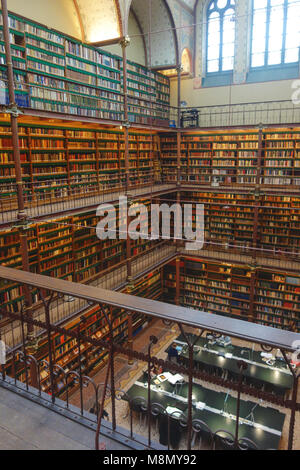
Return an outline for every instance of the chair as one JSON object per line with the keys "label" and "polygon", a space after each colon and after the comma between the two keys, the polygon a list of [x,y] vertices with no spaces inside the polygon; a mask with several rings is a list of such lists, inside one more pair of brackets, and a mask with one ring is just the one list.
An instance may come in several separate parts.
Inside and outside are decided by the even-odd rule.
{"label": "chair", "polygon": [[229,432],[225,430],[219,430],[214,433],[213,438],[214,446],[214,450],[235,450],[235,438],[232,433]]}
{"label": "chair", "polygon": [[187,427],[187,419],[185,415],[181,411],[177,411],[170,414],[159,415],[159,427],[160,443],[163,445],[168,446],[168,448],[178,449],[182,435],[183,429]]}
{"label": "chair", "polygon": [[202,441],[205,439],[210,441],[210,447],[214,446],[213,445],[214,439],[213,433],[206,423],[198,419],[194,419],[192,423],[192,427],[193,433],[191,447],[194,448],[197,440],[198,435],[199,437],[199,445],[198,450],[202,450]]}
{"label": "chair", "polygon": [[140,427],[145,426],[146,424],[148,407],[145,399],[141,397],[135,397],[129,404],[131,412],[135,412],[139,415]]}
{"label": "chair", "polygon": [[241,438],[239,441],[239,449],[242,450],[246,451],[253,450],[259,450],[258,445],[257,447],[256,443],[249,439],[245,437],[246,438]]}

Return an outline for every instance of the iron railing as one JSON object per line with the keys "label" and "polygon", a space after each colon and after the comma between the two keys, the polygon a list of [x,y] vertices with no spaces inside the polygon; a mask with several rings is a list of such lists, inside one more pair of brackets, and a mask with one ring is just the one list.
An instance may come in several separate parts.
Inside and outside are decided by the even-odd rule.
{"label": "iron railing", "polygon": [[[103,203],[118,200],[119,196],[126,194],[126,185],[124,181],[116,183],[98,183],[96,176],[80,184],[72,185],[67,179],[62,179],[55,185],[52,180],[45,180],[41,182],[32,183],[28,182],[23,183],[24,204],[29,218],[39,217],[50,214],[61,213],[67,211],[98,206]],[[149,171],[149,174],[132,178],[131,183],[128,189],[132,197],[136,197],[141,196],[155,194],[169,190],[174,186],[170,183],[163,183],[158,179],[153,177],[153,173]],[[17,219],[18,208],[17,195],[17,187],[16,183],[9,183],[0,185],[0,223],[8,223]]]}
{"label": "iron railing", "polygon": [[[43,85],[25,83],[15,81],[16,99],[20,107],[38,111],[52,112],[58,114],[120,122],[124,121],[124,105],[123,100],[124,94],[121,92],[116,94],[112,89],[106,92],[114,95],[114,99],[108,100],[95,95],[96,91],[91,87],[85,86],[90,89],[90,95],[81,95],[65,89],[59,91]],[[203,128],[250,126],[262,124],[266,126],[281,125],[291,125],[300,124],[300,105],[290,100],[271,100],[269,101],[249,102],[193,107],[181,107],[182,112],[197,111],[199,116],[196,127]],[[131,124],[142,125],[165,128],[185,128],[184,124],[178,123],[178,108],[155,100],[128,95],[128,106],[129,120]],[[7,81],[2,79],[0,91],[0,104],[8,106]]]}
{"label": "iron railing", "polygon": [[273,100],[271,101],[250,102],[242,103],[234,103],[221,105],[194,107],[184,107],[181,111],[197,110],[199,115],[198,128],[205,128],[230,127],[247,126],[257,126],[262,123],[264,126],[285,125],[289,124],[294,125],[300,123],[300,105],[295,104],[292,100]]}
{"label": "iron railing", "polygon": [[[11,321],[20,325],[22,332],[22,344],[12,346],[7,352],[7,363],[1,367],[0,385],[17,390],[46,406],[51,403],[51,410],[67,413],[74,404],[78,404],[77,415],[94,423],[98,420],[95,446],[99,449],[99,435],[107,429],[102,422],[103,410],[108,411],[111,424],[111,438],[121,441],[126,436],[132,447],[140,447],[142,443],[145,449],[163,448],[156,443],[157,425],[164,427],[165,449],[172,448],[172,430],[175,424],[182,434],[181,447],[189,450],[198,446],[197,440],[206,440],[208,448],[221,446],[232,449],[260,449],[260,436],[267,432],[278,437],[273,441],[278,443],[281,431],[272,430],[272,422],[257,424],[242,414],[243,394],[248,398],[265,401],[263,406],[284,407],[290,416],[288,449],[293,449],[295,424],[299,417],[300,405],[297,401],[298,381],[299,375],[290,363],[289,354],[295,354],[300,334],[279,330],[183,308],[87,286],[81,285],[7,268],[0,267],[0,279],[16,283],[23,289],[27,286],[41,304],[43,309],[44,320],[33,320],[29,307],[22,303],[17,311],[11,312],[2,307],[0,313]],[[199,338],[208,332],[215,337],[225,335],[254,343],[264,351],[280,350],[294,382],[291,399],[258,389],[244,382],[244,371],[248,366],[247,361],[238,361],[239,374],[230,380],[218,375],[195,368],[193,357],[195,343],[191,331]],[[115,341],[114,322],[119,313],[128,317],[138,314],[150,320],[159,319],[163,321],[169,333],[181,333],[189,350],[187,365],[174,363],[157,357],[158,338],[151,336],[144,347],[127,347]],[[97,309],[97,315],[103,320],[106,332],[102,335],[88,334],[85,329],[86,318],[81,317],[73,329],[63,328],[51,322],[50,313],[51,305],[56,297],[70,296],[89,303],[91,309]],[[210,386],[225,388],[229,395],[237,393],[237,399],[233,398],[235,407],[230,413],[224,409],[214,410],[202,403],[203,417],[208,413],[215,413],[228,423],[228,429],[211,429],[198,413],[193,394],[193,388],[204,381]],[[184,411],[171,411],[156,400],[159,395],[165,395],[165,391],[154,386],[151,380],[152,366],[171,372],[181,374],[186,382],[186,396],[180,398],[185,402]],[[129,359],[147,373],[139,389],[142,394],[133,397],[129,390],[118,390],[117,383],[116,358],[120,355]],[[54,344],[54,335],[64,336],[73,342],[74,349],[73,366],[66,369],[58,359]],[[83,363],[95,357],[101,357],[106,364],[101,381],[84,374]],[[29,326],[42,331],[45,339],[41,357],[33,348],[33,343],[28,343],[27,332]],[[252,436],[251,429],[259,429],[255,442],[247,436]],[[48,396],[42,391],[46,379]],[[88,412],[92,407],[95,414],[93,419]],[[19,382],[21,371],[23,375],[23,385]],[[257,402],[254,408],[259,408],[262,402]],[[178,395],[169,393],[169,398]],[[164,344],[164,336],[160,340]]]}

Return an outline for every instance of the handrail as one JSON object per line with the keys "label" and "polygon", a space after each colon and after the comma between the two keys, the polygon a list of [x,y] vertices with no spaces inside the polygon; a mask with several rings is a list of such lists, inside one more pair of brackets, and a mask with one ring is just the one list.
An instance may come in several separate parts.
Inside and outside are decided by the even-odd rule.
{"label": "handrail", "polygon": [[232,337],[239,338],[258,344],[264,344],[273,348],[282,349],[288,351],[296,351],[295,345],[300,338],[300,334],[286,331],[279,330],[268,327],[207,313],[203,311],[198,311],[171,305],[160,302],[123,294],[89,286],[52,278],[47,276],[34,274],[0,266],[0,278],[16,282],[30,286],[35,286],[46,291],[53,291],[72,296],[76,298],[84,299],[96,304],[103,304],[127,310],[128,311],[134,311],[155,318],[159,318],[169,322],[179,323],[203,330],[213,331],[225,335]]}

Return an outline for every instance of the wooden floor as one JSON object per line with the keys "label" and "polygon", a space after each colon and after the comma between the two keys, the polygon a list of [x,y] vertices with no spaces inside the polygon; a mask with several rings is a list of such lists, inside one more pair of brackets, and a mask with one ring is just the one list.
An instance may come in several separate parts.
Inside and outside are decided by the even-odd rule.
{"label": "wooden floor", "polygon": [[[95,432],[58,414],[1,387],[0,388],[0,450],[94,450]],[[127,450],[129,449],[111,440],[101,436],[99,441],[105,443],[107,450]]]}

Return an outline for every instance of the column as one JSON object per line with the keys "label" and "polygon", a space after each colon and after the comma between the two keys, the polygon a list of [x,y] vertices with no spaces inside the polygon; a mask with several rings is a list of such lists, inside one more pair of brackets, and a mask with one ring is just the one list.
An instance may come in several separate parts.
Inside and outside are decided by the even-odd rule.
{"label": "column", "polygon": [[[20,152],[18,128],[18,118],[21,113],[18,108],[15,98],[14,80],[14,76],[11,51],[8,13],[7,6],[7,0],[1,0],[2,7],[3,29],[5,44],[5,48],[7,67],[9,98],[9,107],[4,111],[10,115],[12,134],[14,164],[15,168],[18,206],[18,221],[16,225],[19,230],[22,261],[22,267],[24,271],[30,271],[28,250],[27,237],[27,231],[29,225],[25,208],[23,188],[22,169],[20,156]],[[38,346],[34,337],[34,329],[32,325],[27,325],[27,352],[32,355],[36,353]],[[31,316],[32,299],[30,290],[28,286],[23,286],[23,290],[26,304],[26,313]],[[34,364],[31,365],[31,383],[33,387],[38,387],[37,372]]]}

